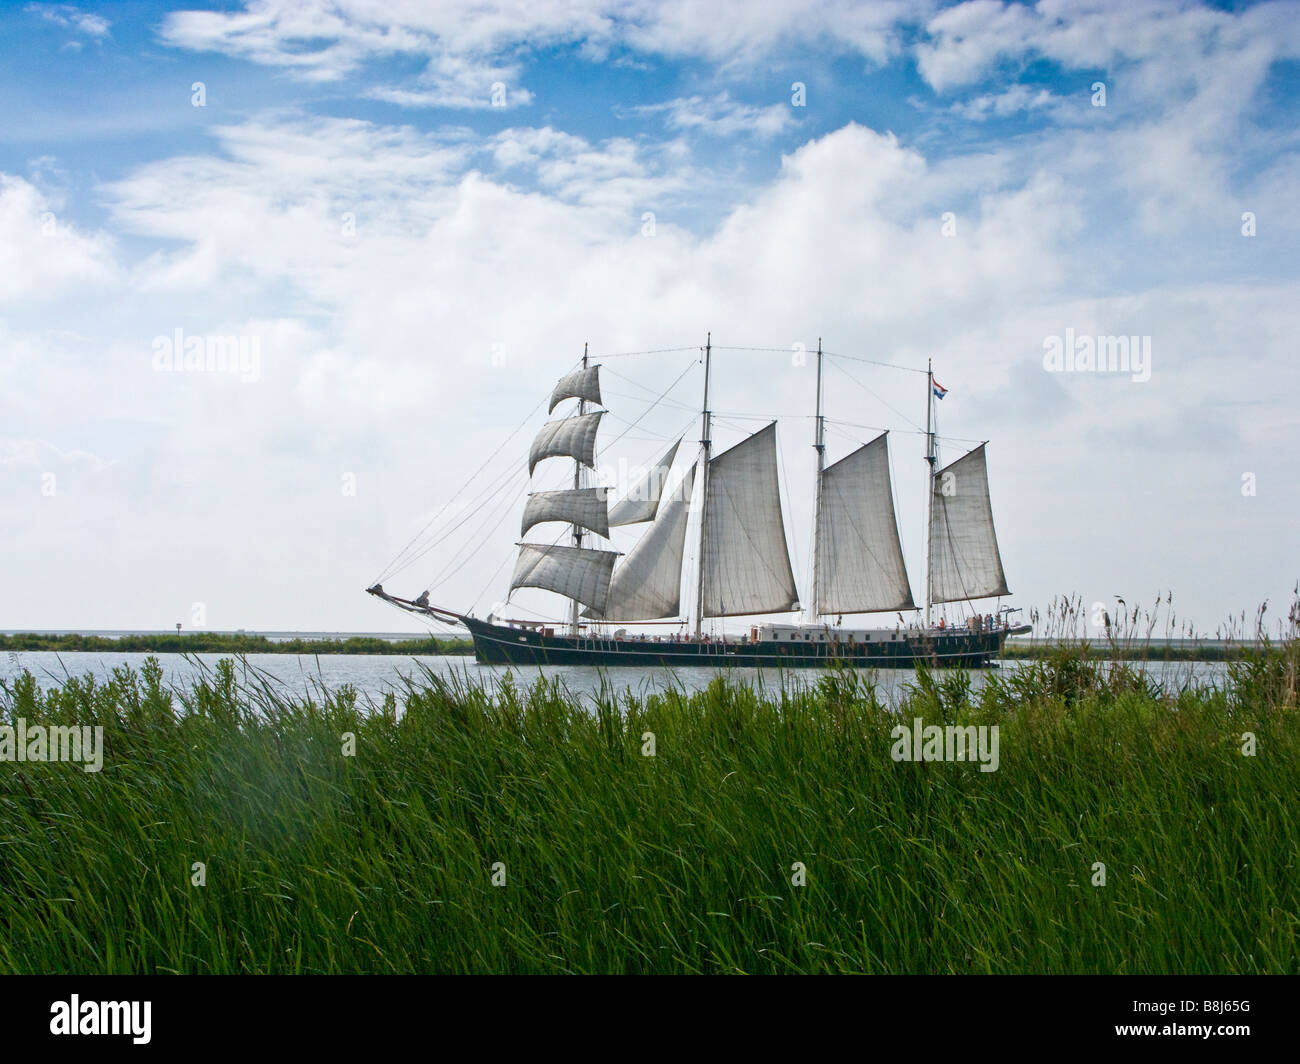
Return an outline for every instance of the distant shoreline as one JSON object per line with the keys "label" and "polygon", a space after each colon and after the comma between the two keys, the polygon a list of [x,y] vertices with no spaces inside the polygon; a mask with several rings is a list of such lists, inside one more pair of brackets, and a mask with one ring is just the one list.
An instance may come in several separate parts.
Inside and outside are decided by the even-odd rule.
{"label": "distant shoreline", "polygon": [[373,636],[352,636],[341,638],[296,637],[204,632],[106,635],[21,633],[0,635],[0,652],[39,651],[153,653],[302,654],[390,655],[405,656],[445,655],[471,655],[473,650],[472,640],[413,636],[409,638]]}

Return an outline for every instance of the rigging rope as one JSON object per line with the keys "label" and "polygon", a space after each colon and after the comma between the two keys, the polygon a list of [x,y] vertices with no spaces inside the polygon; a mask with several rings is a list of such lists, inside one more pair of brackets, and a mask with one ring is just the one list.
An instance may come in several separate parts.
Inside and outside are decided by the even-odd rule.
{"label": "rigging rope", "polygon": [[920,426],[865,385],[841,366],[837,366],[832,363],[833,368],[842,374],[900,417],[918,431],[923,431]]}
{"label": "rigging rope", "polygon": [[[824,350],[820,353],[825,357],[846,360],[909,372],[924,374],[929,371],[908,366],[847,354]],[[712,349],[716,351],[735,351],[790,354],[798,350],[796,346],[786,347],[766,347],[713,345]],[[805,353],[812,354],[805,348]]]}
{"label": "rigging rope", "polygon": [[[495,531],[506,517],[506,513],[498,513],[491,516],[480,526],[472,540],[473,548],[467,555],[463,555],[464,546],[441,571],[427,590],[431,592],[444,583],[478,554],[489,541],[488,531]],[[660,401],[678,386],[696,364],[693,360],[661,394],[646,407],[634,421],[626,422],[627,427],[599,450],[598,457],[604,456],[610,449],[629,436],[630,432],[658,405]],[[495,569],[489,582],[474,600],[473,605],[478,603],[509,559],[509,554]],[[557,546],[562,538],[570,533],[568,529],[561,529],[547,546]],[[507,496],[507,511],[514,500],[512,496]],[[423,554],[437,545],[436,541],[424,549]],[[491,530],[486,529],[488,522],[492,522]],[[614,415],[618,421],[625,420]]]}
{"label": "rigging rope", "polygon": [[848,360],[865,364],[894,369],[907,372],[911,372],[924,375],[929,371],[916,368],[862,357],[826,351],[821,352],[826,357]]}
{"label": "rigging rope", "polygon": [[663,349],[597,354],[591,354],[589,358],[602,359],[626,357],[654,354],[677,353],[688,351],[703,351],[703,345],[692,345],[691,346]]}
{"label": "rigging rope", "polygon": [[[531,409],[520,424],[484,462],[465,483],[406,545],[373,583],[377,584],[401,571],[395,568],[404,555],[433,525],[452,504],[477,478],[492,461],[505,447],[531,420],[536,412],[550,397],[543,399]],[[408,567],[403,564],[402,569]]]}

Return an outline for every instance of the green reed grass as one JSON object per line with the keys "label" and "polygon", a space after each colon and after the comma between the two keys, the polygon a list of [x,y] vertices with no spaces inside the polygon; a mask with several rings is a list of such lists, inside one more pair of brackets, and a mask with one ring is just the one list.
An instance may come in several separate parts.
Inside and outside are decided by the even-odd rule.
{"label": "green reed grass", "polygon": [[[0,763],[0,972],[1296,972],[1300,912],[1300,762],[1295,643],[1250,654],[1217,689],[1166,689],[1132,665],[1107,669],[1068,648],[991,677],[977,693],[963,672],[921,673],[897,712],[878,699],[869,674],[827,672],[813,685],[767,695],[723,678],[696,694],[619,691],[612,680],[598,698],[576,697],[556,683],[482,685],[423,674],[380,706],[361,706],[349,687],[298,698],[227,660],[188,690],[168,691],[156,659],[104,682],[75,678],[43,690],[29,673],[0,687],[0,713],[11,722],[99,724],[105,729],[105,768],[93,775],[72,764]],[[889,729],[913,718],[1000,726],[1000,769],[983,774],[976,763],[893,762]],[[1258,756],[1241,755],[1245,731],[1257,735]],[[193,862],[206,864],[206,886],[191,885]],[[1092,886],[1094,862],[1106,863],[1107,885]],[[793,863],[806,865],[806,886],[792,886]],[[644,732],[654,733],[657,756],[643,756]],[[341,755],[346,732],[355,733],[356,756]],[[495,863],[505,864],[505,886],[491,883]]]}

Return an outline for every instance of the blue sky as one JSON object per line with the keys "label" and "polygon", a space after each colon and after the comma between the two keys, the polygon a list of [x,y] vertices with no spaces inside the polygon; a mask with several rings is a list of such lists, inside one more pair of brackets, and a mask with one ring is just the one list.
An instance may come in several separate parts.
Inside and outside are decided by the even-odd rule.
{"label": "blue sky", "polygon": [[[381,629],[401,623],[357,593],[528,412],[578,354],[696,345],[710,328],[721,344],[789,350],[801,343],[919,368],[930,356],[950,392],[941,412],[955,458],[962,439],[987,440],[1006,568],[1018,604],[1043,607],[1056,594],[1144,601],[1172,588],[1186,618],[1207,629],[1267,598],[1276,613],[1296,580],[1297,211],[1300,194],[1300,7],[1293,3],[724,3],[294,3],[270,1],[216,5],[12,3],[0,11],[0,524],[12,549],[0,627],[160,627],[201,615],[211,628]],[[792,542],[808,543],[807,370],[776,354],[732,352],[718,366],[725,410],[794,415],[781,429]],[[844,424],[891,428],[904,538],[919,539],[920,480],[914,375],[857,366],[827,400]],[[1043,345],[1064,332],[1150,337],[1151,377],[1050,372]],[[177,331],[256,339],[257,375],[158,372],[153,344]],[[486,610],[504,594],[514,511],[440,592],[454,605]],[[627,418],[691,362],[619,360]],[[680,407],[626,440],[625,462],[641,462],[689,417]],[[908,556],[914,587],[922,580],[918,546]],[[554,609],[541,592],[520,608]],[[412,567],[413,591],[433,576]]]}

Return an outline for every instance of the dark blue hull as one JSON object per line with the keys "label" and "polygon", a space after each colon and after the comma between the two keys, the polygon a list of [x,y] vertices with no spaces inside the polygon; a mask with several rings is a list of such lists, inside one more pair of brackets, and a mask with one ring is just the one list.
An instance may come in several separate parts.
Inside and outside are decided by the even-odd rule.
{"label": "dark blue hull", "polygon": [[830,641],[756,641],[722,640],[707,642],[671,639],[609,638],[544,634],[538,631],[491,624],[471,618],[461,618],[473,637],[477,661],[487,664],[547,665],[781,668],[841,666],[914,668],[918,663],[941,666],[984,667],[1000,654],[1006,631],[899,632],[895,639],[850,643]]}

